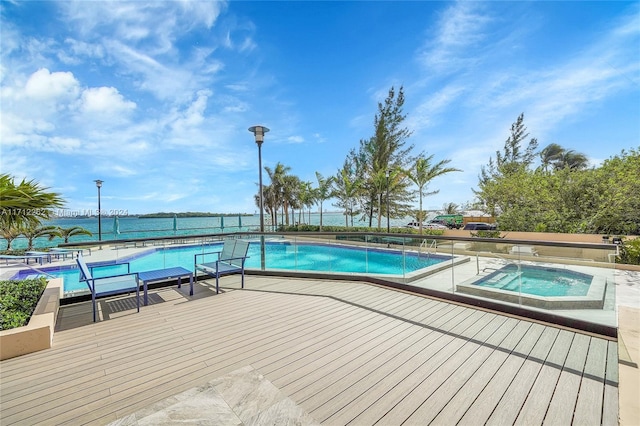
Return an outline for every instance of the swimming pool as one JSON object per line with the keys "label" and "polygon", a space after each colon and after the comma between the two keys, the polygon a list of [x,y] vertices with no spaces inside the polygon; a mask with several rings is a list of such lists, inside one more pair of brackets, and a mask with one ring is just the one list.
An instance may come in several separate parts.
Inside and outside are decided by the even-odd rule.
{"label": "swimming pool", "polygon": [[[419,271],[450,260],[452,256],[420,253],[386,249],[311,243],[267,242],[265,246],[265,264],[267,269],[305,271],[401,276]],[[135,272],[180,266],[192,271],[195,254],[221,250],[222,242],[208,245],[154,248],[133,256],[119,259],[118,263],[129,262],[131,272]],[[74,264],[61,268],[41,268],[42,272],[64,279],[64,294],[71,294],[75,292],[86,292],[87,284],[79,282],[79,273]],[[249,269],[260,269],[260,242],[251,242],[249,248],[249,258],[245,266]],[[95,277],[106,276],[126,272],[126,265],[111,265],[95,270]],[[35,275],[32,270],[22,270],[13,279],[22,279]]]}
{"label": "swimming pool", "polygon": [[465,293],[515,303],[519,303],[549,309],[601,309],[604,302],[606,283],[606,278],[564,268],[545,266],[508,264],[485,276],[468,280],[456,286],[457,291]]}

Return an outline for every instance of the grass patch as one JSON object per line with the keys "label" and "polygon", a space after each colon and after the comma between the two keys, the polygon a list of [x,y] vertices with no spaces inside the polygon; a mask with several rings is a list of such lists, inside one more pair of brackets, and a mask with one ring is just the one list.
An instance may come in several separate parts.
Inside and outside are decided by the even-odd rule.
{"label": "grass patch", "polygon": [[47,280],[43,277],[39,278],[23,280],[8,280],[0,281],[0,330],[6,330],[27,325],[30,318],[43,292],[47,285]]}

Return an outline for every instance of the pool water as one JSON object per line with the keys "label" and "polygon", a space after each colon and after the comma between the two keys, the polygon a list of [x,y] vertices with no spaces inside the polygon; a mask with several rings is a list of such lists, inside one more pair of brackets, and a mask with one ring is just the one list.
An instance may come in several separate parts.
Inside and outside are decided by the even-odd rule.
{"label": "pool water", "polygon": [[564,296],[587,296],[593,277],[592,275],[564,269],[524,265],[508,265],[473,283],[478,286],[541,296],[551,297]]}
{"label": "pool water", "polygon": [[[378,249],[316,244],[297,244],[266,242],[265,247],[265,267],[270,269],[321,271],[327,272],[383,274],[402,275],[452,259],[448,256],[436,255],[429,256]],[[131,272],[135,272],[180,266],[193,271],[195,254],[219,251],[223,247],[221,243],[204,246],[186,247],[156,248],[132,257],[120,259],[119,262],[129,262]],[[86,283],[79,283],[79,272],[74,266],[66,269],[56,268],[41,268],[48,274],[64,279],[64,293],[87,290]],[[260,269],[260,243],[252,242],[249,247],[248,258],[244,267],[251,269]],[[94,276],[98,277],[126,273],[126,265],[111,265],[94,269]],[[33,271],[20,271],[13,279],[23,279],[33,275]],[[212,255],[205,260],[210,262],[216,258]],[[91,256],[84,259],[91,264]]]}

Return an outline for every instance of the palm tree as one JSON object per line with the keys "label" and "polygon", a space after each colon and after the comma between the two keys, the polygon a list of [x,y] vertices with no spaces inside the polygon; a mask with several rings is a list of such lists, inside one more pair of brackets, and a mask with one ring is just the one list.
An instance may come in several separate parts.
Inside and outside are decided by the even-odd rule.
{"label": "palm tree", "polygon": [[[263,207],[264,211],[270,216],[271,220],[270,222],[277,228],[277,210],[278,206],[277,201],[277,195],[275,192],[273,185],[263,185]],[[257,207],[260,208],[260,193],[255,195],[255,202]]]}
{"label": "palm tree", "polygon": [[48,240],[51,241],[56,237],[62,237],[60,230],[57,226],[33,226],[31,224],[21,229],[21,233],[27,240],[27,250],[33,250],[33,243],[34,239],[41,237],[48,237]]}
{"label": "palm tree", "polygon": [[0,228],[0,236],[7,241],[7,246],[6,250],[11,250],[12,242],[22,234],[21,230],[14,224],[10,224]]}
{"label": "palm tree", "polygon": [[555,143],[551,143],[540,152],[541,161],[541,165],[544,170],[548,171],[549,166],[551,166],[555,163],[565,150],[560,145]]}
{"label": "palm tree", "polygon": [[319,204],[320,210],[320,226],[319,230],[322,231],[323,221],[323,202],[331,196],[331,190],[333,178],[332,177],[324,178],[320,173],[316,171],[316,176],[318,184],[316,196],[316,199]]}
{"label": "palm tree", "polygon": [[271,182],[269,191],[271,206],[274,210],[274,226],[277,226],[277,209],[282,208],[283,213],[285,212],[284,197],[284,193],[285,177],[291,168],[282,164],[283,163],[278,162],[273,170],[266,165],[264,168]]}
{"label": "palm tree", "polygon": [[[419,216],[424,217],[422,206],[423,200],[423,196],[433,195],[440,191],[425,192],[430,181],[439,176],[448,173],[461,170],[449,167],[443,167],[452,160],[443,160],[433,165],[431,164],[434,154],[425,158],[425,157],[421,155],[415,161],[413,167],[405,172],[409,180],[418,186],[419,202]],[[420,233],[422,233],[422,221],[420,221]]]}
{"label": "palm tree", "polygon": [[91,236],[92,234],[91,232],[79,226],[74,226],[69,228],[63,228],[59,227],[58,229],[60,234],[60,237],[64,238],[64,243],[68,243],[70,238],[70,237],[80,235],[87,235]]}
{"label": "palm tree", "polygon": [[353,207],[362,187],[362,182],[352,171],[351,166],[347,159],[342,169],[338,171],[337,175],[332,178],[332,187],[331,196],[337,199],[339,201],[333,205],[344,209],[346,226],[349,226],[348,218],[351,217],[351,225],[353,225],[353,216],[354,214]]}
{"label": "palm tree", "polygon": [[13,225],[19,227],[26,223],[39,224],[41,219],[50,219],[53,213],[52,209],[58,207],[62,207],[64,202],[59,193],[51,192],[47,192],[48,188],[40,186],[37,182],[33,180],[27,181],[23,179],[19,184],[16,184],[14,178],[7,174],[0,174],[0,228],[7,228]]}
{"label": "palm tree", "polygon": [[460,207],[456,204],[452,202],[448,203],[443,204],[443,214],[456,214],[460,211],[459,210]]}
{"label": "palm tree", "polygon": [[568,150],[563,153],[558,159],[555,168],[560,169],[567,167],[572,170],[581,170],[587,168],[589,163],[587,157],[583,154],[577,152],[573,150]]}
{"label": "palm tree", "polygon": [[299,191],[298,190],[300,204],[302,207],[299,212],[299,218],[298,222],[303,224],[304,216],[304,207],[307,207],[309,210],[309,224],[310,220],[311,208],[315,202],[316,195],[316,191],[312,187],[311,182],[302,182],[301,180]]}
{"label": "palm tree", "polygon": [[587,168],[589,163],[587,158],[584,154],[576,152],[575,150],[568,150],[555,143],[552,143],[546,147],[540,152],[541,162],[541,167],[547,172],[550,165],[555,170],[560,170],[566,167],[572,170],[579,170]]}
{"label": "palm tree", "polygon": [[296,175],[285,175],[282,179],[283,184],[282,187],[282,195],[284,214],[286,217],[286,225],[290,225],[289,218],[289,209],[291,207],[293,222],[296,220],[294,214],[295,208],[300,208],[301,204],[299,198],[299,192],[301,180]]}

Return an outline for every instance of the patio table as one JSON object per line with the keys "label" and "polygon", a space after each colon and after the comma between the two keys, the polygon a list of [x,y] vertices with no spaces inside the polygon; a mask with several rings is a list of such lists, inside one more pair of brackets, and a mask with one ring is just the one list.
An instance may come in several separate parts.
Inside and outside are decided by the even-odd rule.
{"label": "patio table", "polygon": [[144,305],[148,306],[148,297],[147,293],[148,287],[148,283],[151,282],[171,279],[176,278],[178,283],[178,288],[181,288],[181,282],[183,277],[189,277],[190,287],[190,296],[193,296],[194,292],[193,279],[193,272],[182,267],[173,267],[169,268],[139,272],[138,275],[138,279],[143,282],[144,292]]}

